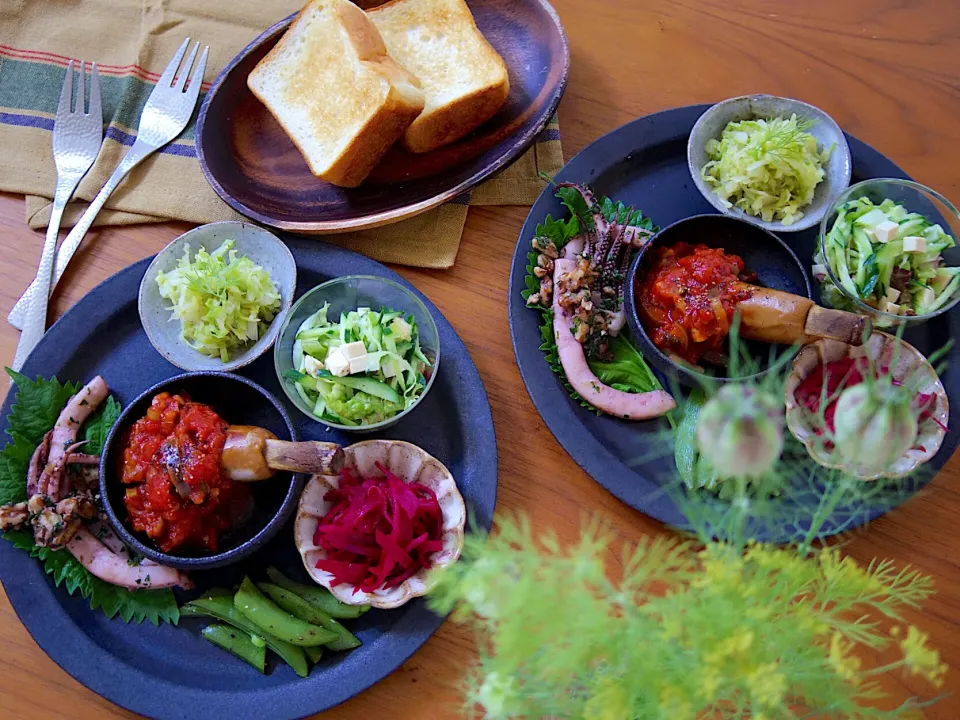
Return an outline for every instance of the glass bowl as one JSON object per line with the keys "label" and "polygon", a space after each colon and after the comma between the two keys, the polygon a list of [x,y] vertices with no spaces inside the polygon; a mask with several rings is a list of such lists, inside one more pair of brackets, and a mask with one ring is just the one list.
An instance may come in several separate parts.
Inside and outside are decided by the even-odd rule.
{"label": "glass bowl", "polygon": [[[818,249],[817,262],[825,266],[826,274],[814,274],[815,279],[820,283],[821,299],[822,304],[838,309],[851,311],[870,316],[875,327],[890,328],[901,324],[916,325],[949,311],[960,302],[960,292],[955,293],[953,298],[935,312],[913,316],[897,315],[879,310],[845,288],[832,265],[826,261],[826,238],[836,219],[839,207],[847,201],[867,197],[876,205],[888,198],[906,207],[908,211],[924,215],[930,222],[941,225],[944,231],[956,240],[960,237],[960,210],[938,192],[913,181],[893,178],[867,180],[851,186],[838,198],[821,222]],[[941,255],[947,266],[960,266],[960,247],[954,246],[943,251]]]}
{"label": "glass bowl", "polygon": [[[396,424],[420,404],[432,387],[439,367],[440,353],[438,331],[430,312],[415,294],[394,281],[379,277],[355,275],[337,278],[326,282],[305,293],[292,307],[283,321],[274,350],[274,363],[279,383],[288,399],[309,418],[332,428],[355,433],[367,433],[391,427]],[[365,425],[342,425],[316,416],[309,405],[293,387],[293,382],[285,377],[286,371],[293,370],[293,347],[298,330],[304,321],[329,301],[330,305],[329,317],[336,319],[339,315],[365,306],[375,310],[387,308],[414,316],[418,325],[421,349],[433,366],[424,371],[426,386],[416,402],[396,415],[376,423]]]}

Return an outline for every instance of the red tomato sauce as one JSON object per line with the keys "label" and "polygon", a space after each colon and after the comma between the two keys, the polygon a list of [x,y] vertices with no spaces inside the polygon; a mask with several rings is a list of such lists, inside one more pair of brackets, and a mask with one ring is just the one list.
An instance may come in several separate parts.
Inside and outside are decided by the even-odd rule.
{"label": "red tomato sauce", "polygon": [[750,298],[751,291],[742,286],[739,278],[745,267],[742,258],[702,244],[693,245],[681,242],[671,246],[651,248],[652,257],[647,270],[637,282],[637,294],[641,319],[654,344],[665,352],[674,354],[692,363],[697,363],[706,352],[722,352],[737,303]]}
{"label": "red tomato sauce", "polygon": [[221,469],[221,456],[228,426],[210,406],[190,401],[189,396],[161,393],[154,397],[146,416],[135,423],[125,437],[121,474],[122,482],[126,485],[125,502],[133,529],[146,534],[163,553],[183,548],[214,552],[218,550],[221,535],[246,516],[251,506],[251,496],[248,486],[230,480]]}

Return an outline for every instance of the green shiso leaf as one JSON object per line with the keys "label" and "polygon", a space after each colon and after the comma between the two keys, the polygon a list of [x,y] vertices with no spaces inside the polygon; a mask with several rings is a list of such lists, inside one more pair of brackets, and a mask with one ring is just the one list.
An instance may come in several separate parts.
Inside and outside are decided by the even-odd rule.
{"label": "green shiso leaf", "polygon": [[[37,547],[31,531],[19,530],[4,533],[3,537],[42,562],[46,573],[51,575],[57,588],[62,586],[72,595],[78,593],[89,602],[92,609],[101,609],[109,619],[119,615],[125,622],[178,623],[179,609],[171,589],[132,591],[109,584],[90,574],[69,551]],[[56,378],[31,380],[20,373],[7,369],[18,390],[10,415],[8,433],[13,440],[0,452],[0,505],[27,501],[26,479],[30,458],[43,437],[54,425],[58,416],[69,400],[82,387],[75,383],[61,384]],[[91,453],[100,453],[107,434],[119,416],[121,405],[111,396],[84,426],[83,438],[90,442],[84,449]]]}
{"label": "green shiso leaf", "polygon": [[[611,346],[613,361],[588,360],[591,369],[600,381],[623,392],[643,393],[663,388],[641,354],[623,334],[612,339]],[[548,237],[560,251],[584,227],[592,229],[594,225],[585,201],[575,188],[560,187],[557,192],[558,197],[571,214],[569,219],[555,219],[548,215],[535,231],[536,237]],[[560,362],[553,332],[554,312],[550,307],[534,306],[542,315],[540,348],[552,370],[559,376],[569,396],[582,406],[600,414],[598,410],[586,401],[569,385]],[[653,222],[639,211],[603,196],[599,202],[602,213],[607,220],[638,226],[651,231],[657,230]],[[528,253],[528,262],[524,289],[520,292],[525,301],[531,294],[539,291],[540,283],[534,273],[539,255],[535,250]]]}

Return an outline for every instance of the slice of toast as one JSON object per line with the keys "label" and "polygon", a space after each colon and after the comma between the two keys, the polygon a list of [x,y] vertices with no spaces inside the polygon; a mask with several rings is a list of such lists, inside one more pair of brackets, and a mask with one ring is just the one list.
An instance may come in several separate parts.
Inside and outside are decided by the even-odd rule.
{"label": "slice of toast", "polygon": [[341,187],[355,187],[362,182],[387,150],[394,144],[423,109],[425,100],[418,81],[391,58],[377,29],[363,11],[346,0],[310,0],[278,43],[248,76],[247,85],[275,117],[304,156],[314,175]]}
{"label": "slice of toast", "polygon": [[509,93],[508,71],[504,61],[479,31],[469,8],[463,0],[393,0],[385,4],[371,9],[367,12],[380,32],[392,57],[420,80],[426,96],[426,108],[404,133],[403,143],[412,152],[427,152],[461,138],[491,118],[505,102]]}

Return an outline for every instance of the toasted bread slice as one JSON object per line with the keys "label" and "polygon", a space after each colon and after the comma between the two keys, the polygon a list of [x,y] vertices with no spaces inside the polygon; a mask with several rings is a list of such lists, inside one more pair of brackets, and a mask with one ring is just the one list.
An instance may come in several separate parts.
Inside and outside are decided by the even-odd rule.
{"label": "toasted bread slice", "polygon": [[399,138],[424,107],[424,95],[416,78],[398,66],[389,55],[379,32],[364,12],[346,0],[310,0],[279,42],[248,76],[247,86],[269,109],[299,149],[316,176],[338,186],[355,187],[363,181],[383,155]]}
{"label": "toasted bread slice", "polygon": [[478,30],[471,12],[464,0],[393,0],[367,12],[379,30],[392,57],[420,80],[426,96],[426,108],[404,133],[403,144],[413,152],[427,152],[461,138],[491,118],[505,102],[509,93],[508,71],[504,61]]}

